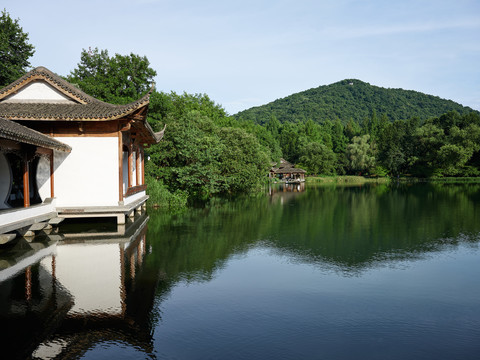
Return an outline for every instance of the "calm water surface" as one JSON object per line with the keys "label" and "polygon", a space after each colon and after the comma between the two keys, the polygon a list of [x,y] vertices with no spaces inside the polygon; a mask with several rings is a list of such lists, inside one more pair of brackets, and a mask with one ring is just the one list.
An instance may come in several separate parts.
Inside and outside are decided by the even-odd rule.
{"label": "calm water surface", "polygon": [[299,191],[273,190],[270,196],[220,203],[208,208],[175,215],[155,212],[140,216],[133,225],[124,229],[87,225],[82,229],[64,227],[62,238],[37,241],[35,253],[40,258],[9,274],[6,263],[19,264],[22,252],[33,245],[25,244],[1,251],[0,290],[0,319],[4,325],[2,347],[18,358],[64,359],[464,359],[478,359],[480,346],[480,185],[414,185],[378,185],[357,187],[309,186]]}

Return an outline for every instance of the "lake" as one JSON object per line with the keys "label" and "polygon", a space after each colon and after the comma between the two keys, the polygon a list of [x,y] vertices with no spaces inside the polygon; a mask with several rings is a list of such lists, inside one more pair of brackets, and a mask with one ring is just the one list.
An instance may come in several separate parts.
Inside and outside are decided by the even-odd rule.
{"label": "lake", "polygon": [[10,248],[0,250],[0,320],[3,326],[0,344],[8,358],[67,359],[477,359],[480,352],[480,184],[392,184],[387,185],[339,186],[311,185],[280,186],[271,189],[267,195],[230,201],[216,201],[209,207],[176,214],[153,210],[139,216],[125,228],[103,223],[60,226],[60,233],[29,243],[22,241]]}

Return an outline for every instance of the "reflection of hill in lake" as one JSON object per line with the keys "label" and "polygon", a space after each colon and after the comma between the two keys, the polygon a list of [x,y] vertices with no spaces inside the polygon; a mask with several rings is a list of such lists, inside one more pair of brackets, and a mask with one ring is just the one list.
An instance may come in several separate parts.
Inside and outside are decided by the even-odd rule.
{"label": "reflection of hill in lake", "polygon": [[152,214],[148,237],[152,245],[162,250],[155,252],[151,261],[172,280],[179,279],[201,280],[210,278],[217,267],[232,255],[243,252],[262,241],[279,250],[294,256],[298,261],[333,265],[346,272],[368,267],[374,262],[400,257],[421,256],[423,252],[433,251],[446,242],[455,243],[460,235],[477,240],[480,229],[480,185],[445,185],[421,184],[417,185],[378,185],[353,187],[307,186],[306,191],[292,196],[288,192],[281,202],[270,198],[247,199],[175,216]]}
{"label": "reflection of hill in lake", "polygon": [[315,262],[320,260],[335,264],[345,271],[366,266],[372,262],[395,256],[419,256],[423,252],[433,250],[446,239],[456,239],[462,231],[468,231],[476,236],[480,230],[479,217],[479,206],[475,199],[479,194],[479,186],[429,185],[389,187],[384,185],[345,188],[321,187],[310,188],[304,199],[299,200],[294,206],[287,208],[273,242],[279,248],[289,250],[301,256],[303,260]]}

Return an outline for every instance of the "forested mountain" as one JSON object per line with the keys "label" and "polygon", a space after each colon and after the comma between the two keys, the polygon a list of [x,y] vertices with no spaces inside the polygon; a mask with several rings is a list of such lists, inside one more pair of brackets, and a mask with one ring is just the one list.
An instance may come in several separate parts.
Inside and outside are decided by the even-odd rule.
{"label": "forested mountain", "polygon": [[338,117],[344,125],[351,119],[358,123],[362,123],[364,119],[369,118],[375,110],[378,116],[386,114],[390,121],[405,120],[416,117],[422,120],[439,116],[450,111],[456,111],[462,115],[473,111],[470,107],[465,107],[460,104],[434,96],[410,90],[396,89],[389,89],[376,86],[354,79],[348,79],[336,83],[311,89],[282,98],[262,106],[251,108],[234,115],[237,119],[250,120],[260,124],[267,123],[272,114],[282,123],[308,120],[310,119],[317,123],[322,123],[327,120],[335,121]]}

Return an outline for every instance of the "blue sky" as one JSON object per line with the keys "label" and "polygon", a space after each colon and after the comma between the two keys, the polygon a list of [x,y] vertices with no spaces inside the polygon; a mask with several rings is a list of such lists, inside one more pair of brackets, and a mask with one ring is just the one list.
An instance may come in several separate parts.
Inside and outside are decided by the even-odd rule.
{"label": "blue sky", "polygon": [[131,53],[146,56],[157,73],[156,90],[207,94],[231,114],[250,107],[264,104],[297,92],[346,79],[358,79],[381,87],[414,90],[452,100],[480,111],[480,0],[277,0],[243,0],[239,1],[217,0],[92,0],[73,1],[3,0],[2,5],[13,18],[17,18],[37,51],[31,60],[32,66],[44,66],[61,75],[67,75],[79,62],[82,49],[96,48],[108,50],[110,55]]}

